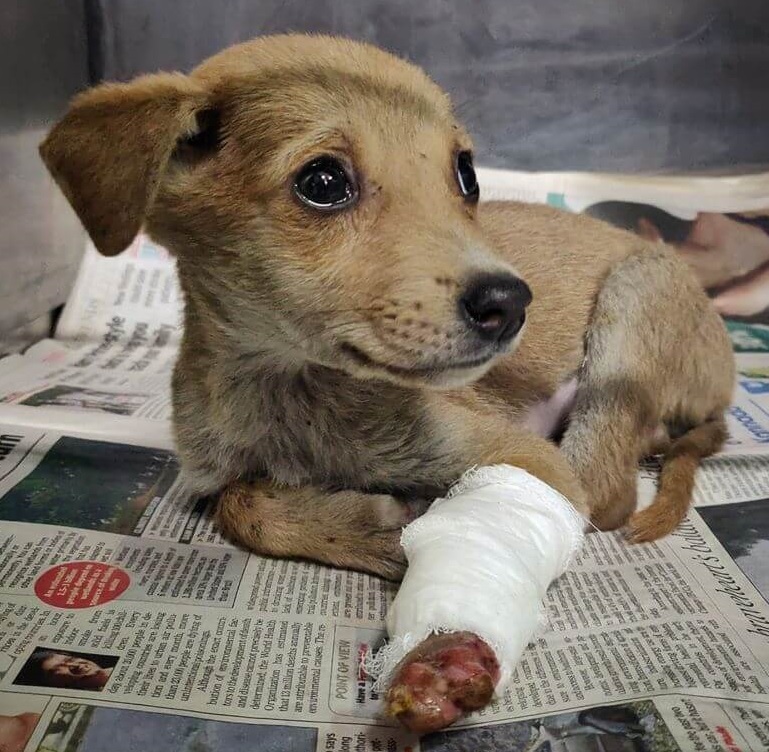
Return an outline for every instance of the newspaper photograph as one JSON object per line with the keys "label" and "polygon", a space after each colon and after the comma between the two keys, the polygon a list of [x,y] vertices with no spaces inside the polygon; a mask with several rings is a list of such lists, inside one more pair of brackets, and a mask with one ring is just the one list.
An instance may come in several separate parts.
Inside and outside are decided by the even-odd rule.
{"label": "newspaper photograph", "polygon": [[[763,292],[764,265],[769,264],[769,177],[675,179],[509,173],[479,170],[485,197],[536,201],[587,213],[680,248],[728,321],[740,372],[729,417],[730,438],[721,455],[706,461],[698,474],[694,509],[672,536],[651,544],[627,545],[621,532],[590,534],[574,566],[546,594],[546,623],[524,654],[509,689],[488,706],[450,729],[418,740],[388,719],[363,661],[386,640],[384,618],[398,586],[372,576],[306,562],[263,558],[233,545],[217,530],[213,500],[190,498],[180,481],[170,422],[170,376],[179,343],[180,299],[172,257],[143,235],[123,255],[107,259],[88,246],[73,292],[52,336],[20,355],[0,360],[0,748],[6,752],[238,752],[461,752],[737,751],[769,750],[769,291]],[[654,493],[658,467],[653,457],[638,473],[639,501],[646,505]]]}

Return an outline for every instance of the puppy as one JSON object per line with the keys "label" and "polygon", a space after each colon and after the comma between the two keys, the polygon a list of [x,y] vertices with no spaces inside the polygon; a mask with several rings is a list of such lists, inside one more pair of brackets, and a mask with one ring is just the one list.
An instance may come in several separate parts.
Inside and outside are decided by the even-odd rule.
{"label": "puppy", "polygon": [[[470,137],[456,119],[447,96],[419,69],[367,44],[326,37],[276,36],[235,46],[206,61],[190,74],[152,74],[126,84],[106,84],[80,95],[40,148],[42,157],[100,251],[109,256],[125,250],[141,227],[175,254],[185,301],[184,336],[173,382],[176,436],[185,476],[195,494],[219,494],[218,519],[229,537],[261,554],[302,557],[398,579],[405,568],[399,541],[402,526],[471,466],[505,463],[526,469],[563,493],[602,530],[626,525],[632,541],[652,540],[673,530],[687,512],[698,461],[720,447],[735,374],[731,348],[721,321],[691,273],[671,250],[584,216],[518,203],[479,204]],[[650,508],[635,515],[637,465],[655,437],[663,439],[664,461],[657,498]],[[568,390],[574,384],[571,414],[559,447],[527,427],[527,417],[542,427],[541,405]],[[411,728],[428,730],[446,723],[409,711]],[[461,708],[476,707],[487,700],[494,683],[485,681],[484,690]]]}

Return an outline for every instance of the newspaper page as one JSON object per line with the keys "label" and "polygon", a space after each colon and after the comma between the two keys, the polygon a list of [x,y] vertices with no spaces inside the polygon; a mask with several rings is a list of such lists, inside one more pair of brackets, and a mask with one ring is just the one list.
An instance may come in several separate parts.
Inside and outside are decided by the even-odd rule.
{"label": "newspaper page", "polygon": [[[396,587],[370,576],[306,563],[262,558],[233,547],[216,533],[208,505],[197,507],[176,496],[176,467],[171,452],[127,442],[112,444],[0,424],[0,620],[0,707],[11,717],[28,719],[28,750],[137,750],[141,744],[156,749],[364,750],[603,749],[586,743],[595,737],[617,742],[608,749],[764,749],[769,726],[769,506],[763,498],[698,508],[672,537],[657,543],[628,547],[619,533],[592,534],[574,567],[551,588],[545,605],[549,623],[521,659],[511,688],[496,703],[453,729],[421,740],[410,738],[382,717],[380,700],[361,667],[361,657],[384,642],[384,615]],[[111,747],[102,747],[108,734],[121,736]]]}
{"label": "newspaper page", "polygon": [[7,369],[0,368],[0,404],[18,406],[16,417],[30,414],[29,407],[43,408],[46,416],[89,412],[98,416],[100,425],[118,425],[116,436],[125,430],[127,423],[108,419],[115,416],[146,421],[168,421],[170,414],[170,378],[179,342],[181,305],[174,263],[167,251],[140,234],[127,252],[115,258],[102,258],[89,242],[74,288],[58,324],[55,338],[38,342]]}
{"label": "newspaper page", "polygon": [[[218,533],[210,499],[189,499],[181,486],[169,426],[169,377],[179,339],[179,299],[172,258],[142,236],[124,256],[104,260],[90,248],[55,335],[19,357],[0,361],[0,749],[10,752],[262,751],[270,752],[425,751],[758,750],[769,749],[769,453],[769,361],[759,321],[740,319],[732,330],[740,374],[730,417],[730,443],[723,455],[708,461],[698,475],[696,507],[675,534],[657,543],[628,546],[620,533],[591,533],[576,565],[549,590],[546,603],[547,623],[520,661],[512,686],[494,704],[444,732],[416,740],[387,719],[360,660],[385,640],[384,616],[397,587],[368,575],[302,562],[261,558],[234,546]],[[676,210],[691,222],[702,212],[757,212],[769,199],[752,196],[757,180],[734,179],[734,203],[717,203],[719,188],[680,181],[622,193],[615,183],[586,178],[593,194],[573,201],[568,182],[557,184],[549,177],[507,174],[504,197],[543,201],[582,211],[609,196]],[[638,475],[642,505],[654,492],[655,468],[652,461]],[[486,173],[481,185],[497,186]]]}

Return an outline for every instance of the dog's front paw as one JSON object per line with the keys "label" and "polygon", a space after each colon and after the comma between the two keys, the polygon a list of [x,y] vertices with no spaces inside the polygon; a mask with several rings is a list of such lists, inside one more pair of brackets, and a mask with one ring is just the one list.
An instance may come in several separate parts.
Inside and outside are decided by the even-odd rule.
{"label": "dog's front paw", "polygon": [[386,529],[382,528],[377,529],[373,527],[369,530],[360,530],[358,534],[340,539],[332,535],[327,536],[318,555],[314,557],[323,562],[339,568],[358,570],[394,581],[400,581],[404,576],[407,564],[404,552],[400,544],[401,528]]}
{"label": "dog's front paw", "polygon": [[397,529],[389,531],[383,530],[375,532],[361,540],[357,551],[352,554],[353,558],[347,566],[393,581],[399,582],[405,574],[407,563],[400,541],[401,530]]}
{"label": "dog's front paw", "polygon": [[360,563],[342,565],[368,572],[393,581],[400,581],[405,573],[407,562],[400,541],[403,528],[425,512],[433,501],[421,498],[410,498],[406,500],[399,500],[389,494],[367,496],[365,504],[360,507],[361,514],[355,523],[362,534],[359,541],[353,544],[351,554],[360,559]]}
{"label": "dog's front paw", "polygon": [[413,507],[388,495],[367,494],[357,491],[326,492],[313,488],[295,489],[263,484],[232,484],[220,495],[217,511],[218,524],[226,536],[257,553],[270,556],[303,558],[338,567],[363,571],[393,580],[401,580],[407,565],[400,543],[401,531],[416,515]]}
{"label": "dog's front paw", "polygon": [[[418,509],[409,503],[402,502],[391,496],[382,494],[372,494],[357,498],[353,506],[345,497],[342,507],[356,510],[349,521],[351,536],[345,540],[327,539],[328,544],[336,549],[329,552],[331,561],[334,565],[361,570],[394,581],[401,580],[405,572],[407,562],[400,541],[402,529],[418,515]],[[347,492],[342,492],[339,496],[348,496]]]}

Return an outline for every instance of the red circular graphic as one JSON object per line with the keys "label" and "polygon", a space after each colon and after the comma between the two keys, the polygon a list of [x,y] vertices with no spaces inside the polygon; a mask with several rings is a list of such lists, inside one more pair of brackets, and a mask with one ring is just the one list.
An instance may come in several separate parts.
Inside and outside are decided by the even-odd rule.
{"label": "red circular graphic", "polygon": [[90,561],[76,561],[57,565],[46,571],[35,581],[34,590],[37,597],[46,604],[60,608],[77,609],[94,607],[108,602],[120,596],[130,585],[130,578],[126,572],[110,564]]}

